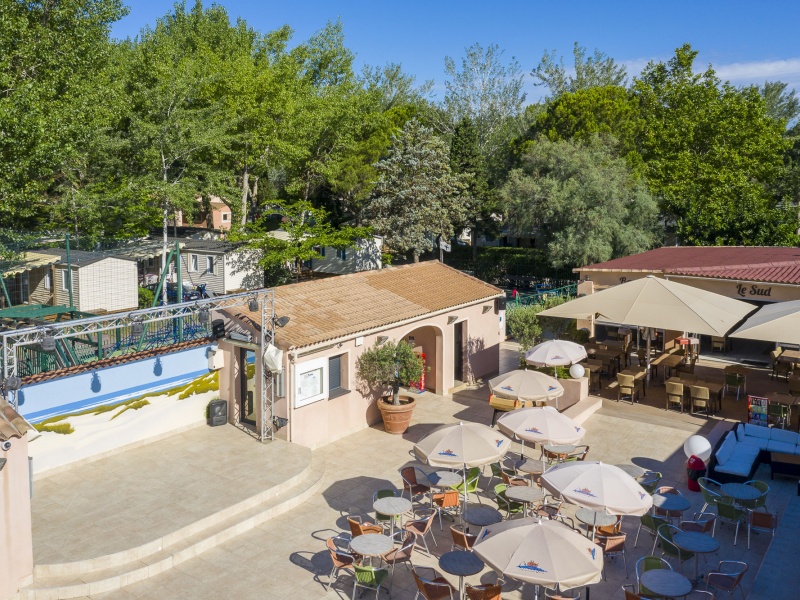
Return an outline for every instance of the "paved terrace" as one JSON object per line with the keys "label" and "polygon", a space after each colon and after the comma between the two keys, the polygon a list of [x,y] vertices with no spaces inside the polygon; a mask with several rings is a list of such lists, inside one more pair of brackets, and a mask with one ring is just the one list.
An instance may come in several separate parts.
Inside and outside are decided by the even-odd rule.
{"label": "paved terrace", "polygon": [[[331,567],[324,539],[347,530],[346,514],[372,515],[372,494],[379,489],[402,486],[398,468],[413,461],[410,452],[413,444],[440,424],[462,421],[491,422],[487,389],[480,387],[457,392],[452,398],[421,394],[411,427],[404,436],[389,436],[379,427],[367,429],[315,451],[313,461],[324,460],[325,469],[316,492],[287,512],[216,544],[164,572],[116,590],[84,597],[120,600],[135,598],[193,599],[244,598],[350,598],[353,579],[344,574],[327,593],[324,588]],[[37,482],[34,523],[37,563],[91,556],[113,550],[128,531],[137,543],[144,523],[192,520],[204,511],[219,510],[221,493],[229,503],[275,484],[274,477],[285,479],[309,464],[299,455],[284,461],[284,453],[263,454],[265,447],[233,428],[202,428],[78,467]],[[662,484],[677,486],[692,503],[688,516],[702,507],[701,495],[687,491],[683,442],[694,432],[715,437],[728,426],[724,421],[664,411],[664,386],[652,385],[644,402],[633,406],[605,399],[600,410],[588,419],[585,442],[591,446],[589,457],[611,463],[629,462],[664,473]],[[795,552],[800,528],[800,506],[794,479],[773,481],[768,506],[780,514],[779,532],[767,561],[769,572],[753,586],[771,537],[763,534],[755,537],[750,551],[746,550],[746,531],[734,548],[732,526],[716,526],[721,549],[699,565],[706,573],[721,559],[743,560],[751,565],[743,584],[750,597],[786,597],[796,592],[798,575],[779,569],[780,558]],[[637,548],[632,547],[639,519],[626,517],[628,577],[619,558],[606,561],[607,580],[591,587],[592,599],[621,598],[621,583],[635,583],[634,564],[652,548],[652,538],[643,532]],[[444,531],[433,525],[439,548],[432,547],[433,559],[415,551],[414,564],[437,567],[437,557],[451,548],[447,520]],[[416,590],[411,573],[399,564],[393,580],[393,598],[413,598]],[[726,399],[723,416],[741,418],[747,400]],[[533,586],[508,585],[503,598],[533,598]],[[513,345],[504,346],[504,367],[513,368],[517,360]],[[751,392],[773,383],[762,375],[751,379]],[[488,569],[466,581],[494,581]],[[756,477],[769,481],[768,469],[762,465]],[[266,446],[284,451],[288,446],[278,442]],[[617,397],[614,388],[602,391],[602,396]],[[684,573],[691,576],[692,564],[685,564]],[[130,510],[123,509],[133,498],[136,502]],[[538,449],[525,448],[529,454],[538,455]],[[484,476],[479,485],[484,489],[488,481]],[[493,504],[484,493],[484,504]]]}

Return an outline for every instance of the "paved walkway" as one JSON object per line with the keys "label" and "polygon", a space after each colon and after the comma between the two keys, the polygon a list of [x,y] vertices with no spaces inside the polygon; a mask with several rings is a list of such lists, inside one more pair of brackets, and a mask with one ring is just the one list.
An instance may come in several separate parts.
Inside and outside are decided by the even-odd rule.
{"label": "paved walkway", "polygon": [[[302,600],[306,598],[349,598],[352,591],[352,578],[344,574],[327,592],[324,588],[331,566],[324,539],[347,530],[347,514],[372,515],[372,495],[379,489],[402,486],[398,468],[413,460],[410,452],[413,444],[438,425],[468,420],[489,423],[491,415],[486,388],[459,391],[452,398],[421,394],[411,427],[404,436],[389,436],[379,427],[367,429],[315,451],[325,457],[327,465],[321,493],[290,513],[263,524],[164,573],[114,592],[92,596],[92,600],[105,599],[158,598],[173,599],[266,598]],[[661,407],[620,404],[606,400],[602,409],[585,423],[588,432],[584,442],[590,445],[589,458],[611,463],[630,462],[659,470],[664,474],[663,484],[677,486],[691,502],[687,517],[702,506],[701,496],[686,490],[685,457],[681,446],[691,433],[708,433],[716,422],[667,413]],[[607,560],[605,581],[591,587],[592,599],[621,598],[621,583],[635,583],[634,566],[638,558],[652,550],[652,538],[643,532],[637,548],[632,547],[639,519],[625,518],[622,529],[628,534],[627,555],[627,578],[621,559]],[[707,573],[721,559],[744,560],[752,566],[744,582],[745,591],[750,590],[770,538],[763,534],[754,539],[751,551],[746,551],[746,534],[734,548],[732,526],[718,526],[717,536],[722,548],[699,565]],[[770,508],[783,514],[796,491],[796,482],[789,480],[771,482]],[[437,523],[433,530],[438,544],[431,559],[415,551],[414,564],[437,567],[437,557],[452,547],[447,520],[441,533]],[[413,598],[416,591],[412,576],[401,564],[393,577],[393,599]],[[533,598],[532,586],[510,586],[502,596],[509,599]],[[240,455],[246,471],[239,476],[260,476],[259,467],[251,462],[249,449]],[[466,581],[493,581],[493,576],[487,569]],[[763,466],[756,476],[769,480],[768,474]],[[258,452],[259,445],[240,433]],[[74,471],[75,481],[81,481],[80,468]],[[509,353],[505,350],[503,359],[514,364]],[[487,488],[488,478],[480,480],[481,489]],[[693,566],[684,564],[684,572],[689,575]],[[98,539],[86,539],[87,545],[95,545]],[[482,496],[484,503],[493,504],[486,494]],[[527,449],[531,455],[539,450]]]}

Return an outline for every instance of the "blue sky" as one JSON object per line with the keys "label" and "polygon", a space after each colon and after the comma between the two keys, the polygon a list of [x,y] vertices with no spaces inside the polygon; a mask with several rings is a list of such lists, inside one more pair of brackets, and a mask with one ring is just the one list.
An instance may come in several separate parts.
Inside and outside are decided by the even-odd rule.
{"label": "blue sky", "polygon": [[[297,0],[279,2],[247,0],[218,0],[232,18],[243,17],[251,27],[266,33],[287,23],[294,31],[294,42],[303,42],[330,20],[340,19],[343,23],[347,47],[357,55],[357,64],[381,65],[395,61],[420,81],[435,80],[435,99],[441,100],[444,88],[444,56],[452,56],[458,64],[465,48],[477,42],[484,46],[495,43],[505,50],[504,58],[516,57],[526,75],[537,65],[545,50],[555,50],[571,66],[573,42],[577,41],[591,53],[596,48],[628,67],[629,74],[637,74],[649,60],[668,61],[677,47],[688,41],[699,52],[696,69],[712,65],[720,77],[736,85],[782,80],[800,92],[800,47],[795,30],[800,18],[800,2],[756,2],[707,0],[655,2],[641,1],[593,2],[581,0],[546,2],[539,0],[495,2],[481,1],[409,0],[405,2]],[[171,10],[172,2],[161,0],[128,0],[130,14],[112,27],[112,35],[119,38],[133,36]],[[544,92],[527,78],[528,101],[537,100]]]}

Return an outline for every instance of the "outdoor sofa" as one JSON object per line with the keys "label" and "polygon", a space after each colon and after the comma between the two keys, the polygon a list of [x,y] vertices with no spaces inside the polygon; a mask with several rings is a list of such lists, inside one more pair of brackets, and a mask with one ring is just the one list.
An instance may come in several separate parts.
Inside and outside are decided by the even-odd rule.
{"label": "outdoor sofa", "polygon": [[773,473],[794,474],[798,466],[792,457],[800,457],[800,434],[783,429],[758,425],[738,423],[734,429],[727,433],[714,449],[709,465],[709,477],[721,482],[742,482],[752,479],[760,463],[772,463]]}

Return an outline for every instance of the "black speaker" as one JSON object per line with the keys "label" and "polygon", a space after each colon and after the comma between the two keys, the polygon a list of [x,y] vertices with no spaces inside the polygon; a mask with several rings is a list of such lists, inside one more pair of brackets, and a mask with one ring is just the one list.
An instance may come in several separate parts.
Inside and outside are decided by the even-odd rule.
{"label": "black speaker", "polygon": [[494,305],[494,310],[495,314],[499,314],[499,312],[506,309],[506,297],[501,297],[499,298],[495,298]]}
{"label": "black speaker", "polygon": [[219,426],[227,424],[227,410],[228,404],[226,400],[212,400],[208,406],[208,424],[211,426]]}
{"label": "black speaker", "polygon": [[225,327],[223,319],[216,319],[212,321],[212,336],[217,339],[221,338],[225,336]]}

